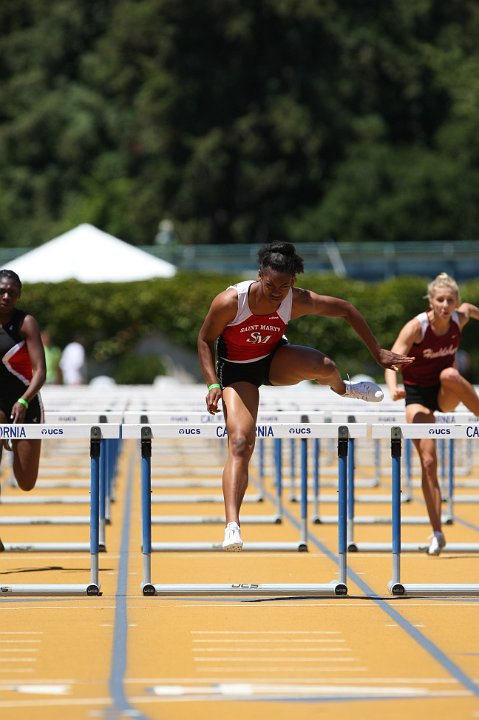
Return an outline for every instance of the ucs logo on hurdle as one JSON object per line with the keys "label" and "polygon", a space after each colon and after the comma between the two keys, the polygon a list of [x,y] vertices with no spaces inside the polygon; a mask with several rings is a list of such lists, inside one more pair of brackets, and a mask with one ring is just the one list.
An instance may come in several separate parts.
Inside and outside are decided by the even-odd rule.
{"label": "ucs logo on hurdle", "polygon": [[[453,434],[453,432],[450,428],[444,427],[436,427],[428,429],[429,435],[445,436],[449,436]],[[479,438],[479,426],[475,425],[476,426],[466,426],[463,431],[465,433],[465,437],[470,438]]]}

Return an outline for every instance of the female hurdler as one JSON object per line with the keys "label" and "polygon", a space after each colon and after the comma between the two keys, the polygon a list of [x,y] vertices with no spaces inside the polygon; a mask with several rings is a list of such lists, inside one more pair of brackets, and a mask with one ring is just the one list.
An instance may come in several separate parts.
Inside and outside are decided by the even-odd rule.
{"label": "female hurdler", "polygon": [[378,364],[384,368],[396,368],[411,361],[408,357],[381,348],[361,313],[350,302],[295,287],[296,274],[303,272],[303,261],[291,243],[278,242],[265,246],[258,254],[260,266],[257,280],[241,282],[228,288],[214,298],[198,336],[199,359],[208,390],[206,401],[208,412],[216,413],[221,398],[228,436],[228,453],[223,472],[223,492],[225,504],[226,524],[223,546],[225,550],[239,551],[243,548],[240,530],[240,510],[248,482],[248,469],[255,442],[255,432],[260,385],[286,386],[309,380],[328,386],[340,396],[378,402],[384,398],[380,387],[371,382],[352,383],[343,380],[334,362],[318,350],[291,344],[283,336],[289,321],[307,315],[343,318],[348,322],[365,344]]}

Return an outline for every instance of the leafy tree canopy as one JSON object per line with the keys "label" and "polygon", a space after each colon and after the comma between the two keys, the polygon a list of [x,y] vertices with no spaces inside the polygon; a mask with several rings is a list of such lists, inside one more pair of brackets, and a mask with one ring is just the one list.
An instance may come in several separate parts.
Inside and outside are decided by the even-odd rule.
{"label": "leafy tree canopy", "polygon": [[162,218],[171,218],[182,243],[259,243],[279,236],[302,242],[334,237],[339,240],[470,239],[477,237],[479,200],[477,115],[479,108],[479,10],[475,0],[390,0],[176,0],[6,0],[0,4],[0,243],[5,246],[34,246],[82,222],[89,222],[134,244],[152,243]]}

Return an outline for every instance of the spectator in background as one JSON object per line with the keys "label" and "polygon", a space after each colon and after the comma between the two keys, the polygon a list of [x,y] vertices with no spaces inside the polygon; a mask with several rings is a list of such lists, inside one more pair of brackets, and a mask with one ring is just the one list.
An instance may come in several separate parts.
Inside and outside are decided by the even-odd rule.
{"label": "spectator in background", "polygon": [[82,336],[78,335],[74,337],[73,341],[66,345],[62,353],[59,364],[63,379],[63,384],[71,386],[80,385],[86,383],[86,356]]}
{"label": "spectator in background", "polygon": [[61,384],[62,380],[62,377],[59,365],[61,354],[60,348],[52,344],[50,332],[47,330],[42,330],[41,335],[45,353],[46,371],[46,384]]}

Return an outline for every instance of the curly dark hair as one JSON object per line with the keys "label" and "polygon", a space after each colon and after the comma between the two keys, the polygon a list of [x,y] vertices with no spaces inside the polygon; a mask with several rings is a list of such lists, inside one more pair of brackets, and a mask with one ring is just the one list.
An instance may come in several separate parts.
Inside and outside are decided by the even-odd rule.
{"label": "curly dark hair", "polygon": [[304,272],[304,261],[297,253],[293,244],[286,242],[273,242],[259,249],[257,257],[260,265],[260,270],[264,271],[265,269],[270,268],[278,272],[294,275]]}
{"label": "curly dark hair", "polygon": [[21,291],[22,288],[22,283],[18,275],[14,271],[7,269],[0,269],[0,278],[7,278],[10,280],[14,281],[18,286]]}

